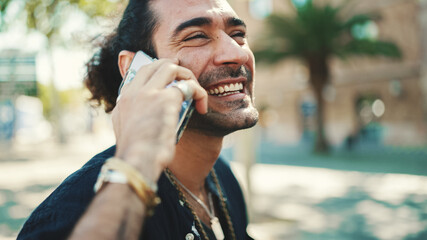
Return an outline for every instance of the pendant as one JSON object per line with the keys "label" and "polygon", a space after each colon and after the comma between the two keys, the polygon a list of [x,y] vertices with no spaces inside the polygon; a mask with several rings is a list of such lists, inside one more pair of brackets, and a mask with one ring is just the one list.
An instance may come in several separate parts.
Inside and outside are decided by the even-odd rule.
{"label": "pendant", "polygon": [[224,234],[218,218],[216,217],[215,217],[211,219],[211,227],[217,240],[224,240]]}

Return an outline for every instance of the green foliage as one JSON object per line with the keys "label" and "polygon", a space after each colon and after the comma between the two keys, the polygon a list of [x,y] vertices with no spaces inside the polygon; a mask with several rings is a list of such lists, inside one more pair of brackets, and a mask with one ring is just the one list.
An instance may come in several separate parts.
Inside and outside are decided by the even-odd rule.
{"label": "green foliage", "polygon": [[116,11],[117,11],[118,7],[119,6],[123,4],[127,4],[127,1],[113,0],[70,0],[70,2],[76,4],[80,10],[81,9],[84,12],[90,17],[100,17],[107,16]]}
{"label": "green foliage", "polygon": [[345,44],[342,48],[341,52],[337,47],[337,55],[348,56],[355,55],[359,55],[376,56],[381,55],[387,57],[395,58],[399,58],[402,56],[400,51],[396,45],[390,42],[380,41],[373,41],[365,39],[359,40],[353,40]]}
{"label": "green foliage", "polygon": [[[73,89],[69,89],[60,91],[57,92],[58,96],[58,108],[64,108],[72,106],[81,104],[82,99],[84,99],[84,89],[80,88]],[[53,110],[53,98],[54,90],[52,85],[46,85],[38,83],[37,86],[38,90],[38,94],[37,96],[41,101],[43,105],[43,114],[47,119],[51,119]]]}
{"label": "green foliage", "polygon": [[[316,6],[311,0],[291,0],[296,7],[295,15],[291,16],[280,14],[274,14],[266,19],[267,30],[263,39],[256,44],[254,53],[258,63],[261,62],[275,63],[285,58],[294,57],[301,59],[306,64],[310,74],[310,82],[317,101],[317,117],[316,119],[317,131],[315,147],[315,152],[320,153],[324,153],[328,152],[329,146],[325,138],[323,122],[324,117],[323,110],[324,98],[323,100],[322,92],[330,78],[329,73],[328,58],[335,56],[343,58],[354,55],[383,56],[397,58],[401,58],[401,53],[398,47],[394,44],[390,42],[376,40],[375,37],[371,37],[369,32],[363,33],[367,29],[372,30],[376,35],[376,27],[371,24],[379,16],[363,14],[353,16],[346,20],[342,18],[341,7],[333,7],[329,5]],[[357,37],[353,36],[354,30],[359,33]]]}
{"label": "green foliage", "polygon": [[354,26],[375,20],[379,16],[372,14],[373,15],[362,14],[353,16],[345,21],[340,15],[341,7],[333,7],[329,5],[319,6],[309,1],[304,5],[298,7],[294,16],[288,16],[281,14],[274,14],[267,18],[267,30],[264,38],[255,47],[254,52],[258,62],[276,62],[284,58],[291,57],[295,57],[307,60],[316,56],[320,56],[325,59],[334,56],[344,57],[354,55],[382,56],[400,58],[401,54],[397,46],[390,42],[380,41],[373,39],[357,39],[351,35],[351,31]]}
{"label": "green foliage", "polygon": [[[119,9],[119,6],[126,3],[120,1],[110,0],[26,0],[24,9],[21,9],[25,12],[28,29],[34,29],[45,35],[50,41],[60,30],[72,11],[79,10],[91,18],[107,16],[113,13]],[[2,4],[0,6],[0,16],[3,16],[11,2],[21,0],[2,0]]]}
{"label": "green foliage", "polygon": [[51,85],[44,85],[39,83],[37,88],[39,92],[38,97],[41,101],[43,106],[43,114],[46,118],[50,119],[52,111],[52,87]]}
{"label": "green foliage", "polygon": [[3,29],[5,24],[4,21],[4,15],[6,14],[6,10],[8,6],[12,0],[1,0],[0,3],[0,33]]}
{"label": "green foliage", "polygon": [[63,106],[73,106],[81,104],[84,100],[85,99],[84,94],[85,89],[83,87],[81,88],[73,88],[65,90],[59,92],[59,97],[60,101]]}

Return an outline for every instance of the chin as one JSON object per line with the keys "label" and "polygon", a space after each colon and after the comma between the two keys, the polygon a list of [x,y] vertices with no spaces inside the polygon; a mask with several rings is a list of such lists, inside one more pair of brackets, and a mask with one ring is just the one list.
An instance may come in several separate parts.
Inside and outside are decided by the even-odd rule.
{"label": "chin", "polygon": [[204,115],[194,112],[187,126],[188,130],[195,131],[205,135],[223,137],[231,133],[236,131],[253,127],[258,122],[259,116],[258,111],[253,107],[249,107],[251,108],[242,109],[239,111],[234,111],[233,113],[223,114],[215,112],[210,112]]}

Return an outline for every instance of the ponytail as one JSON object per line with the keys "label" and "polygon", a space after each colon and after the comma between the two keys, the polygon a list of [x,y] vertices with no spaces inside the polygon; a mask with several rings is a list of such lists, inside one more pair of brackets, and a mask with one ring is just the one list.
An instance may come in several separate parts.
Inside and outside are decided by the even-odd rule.
{"label": "ponytail", "polygon": [[118,93],[118,89],[122,79],[118,65],[118,56],[121,50],[135,51],[142,50],[151,56],[156,57],[152,38],[157,22],[156,18],[150,7],[149,0],[130,0],[117,29],[103,40],[99,46],[99,49],[86,64],[87,68],[87,73],[84,81],[86,86],[92,94],[90,100],[95,102],[98,106],[104,103],[105,111],[109,112],[113,110],[115,106]]}

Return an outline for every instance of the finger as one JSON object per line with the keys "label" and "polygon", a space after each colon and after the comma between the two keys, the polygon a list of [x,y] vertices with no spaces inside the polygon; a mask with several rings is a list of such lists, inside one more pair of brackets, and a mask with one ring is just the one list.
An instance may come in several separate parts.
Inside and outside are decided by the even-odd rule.
{"label": "finger", "polygon": [[[189,89],[191,89],[192,94],[191,98],[195,101],[196,108],[199,113],[204,114],[207,112],[207,102],[208,96],[206,90],[200,86],[200,85],[197,81],[190,79],[192,80],[186,80],[185,82]],[[186,96],[184,95],[186,94],[183,90],[178,87],[172,87],[172,89],[176,89],[179,90],[174,92],[179,92],[180,95],[182,100],[185,100]]]}
{"label": "finger", "polygon": [[189,80],[185,81],[189,84],[189,87],[193,89],[193,97],[192,97],[195,102],[195,106],[197,111],[201,114],[203,114],[207,113],[207,105],[208,95],[205,89],[201,87],[199,83],[195,80]]}
{"label": "finger", "polygon": [[157,70],[152,76],[151,81],[147,82],[146,87],[149,88],[154,88],[158,89],[160,88],[164,88],[173,81],[176,80],[189,80],[191,79],[196,80],[196,78],[191,70],[173,63],[164,63],[161,67],[160,66]]}
{"label": "finger", "polygon": [[131,81],[125,82],[123,86],[122,87],[122,93],[132,82],[132,86],[136,89],[138,89],[142,87],[151,79],[153,75],[162,65],[167,64],[178,64],[179,61],[176,59],[159,59],[161,60],[153,61],[155,62],[143,66],[139,69],[135,75],[133,80]]}
{"label": "finger", "polygon": [[139,81],[138,82],[136,86],[137,88],[142,87],[148,83],[149,81],[156,80],[155,77],[153,80],[153,75],[160,69],[165,65],[174,65],[178,64],[179,61],[176,59],[169,59],[163,58],[165,59],[160,59],[155,61],[152,63],[147,65],[140,69],[137,74],[136,77],[143,79]]}

